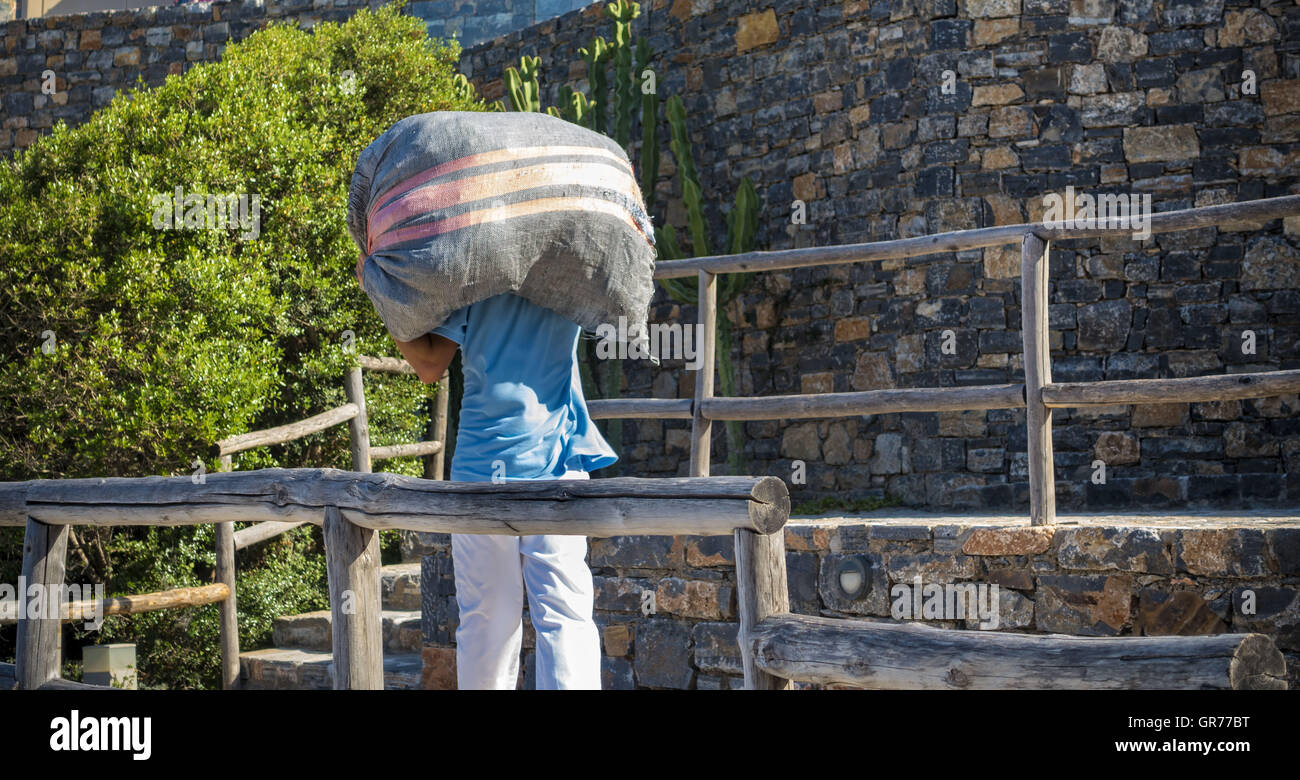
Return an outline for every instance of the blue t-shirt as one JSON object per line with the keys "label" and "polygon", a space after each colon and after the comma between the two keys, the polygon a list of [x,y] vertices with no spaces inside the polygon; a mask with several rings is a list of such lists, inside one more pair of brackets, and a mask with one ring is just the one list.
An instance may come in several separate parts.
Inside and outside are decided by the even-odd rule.
{"label": "blue t-shirt", "polygon": [[432,331],[461,345],[464,385],[455,450],[449,475],[452,481],[490,481],[502,472],[506,481],[556,479],[569,470],[591,471],[616,463],[618,456],[595,427],[587,411],[577,361],[578,325],[515,294],[500,294],[458,310]]}

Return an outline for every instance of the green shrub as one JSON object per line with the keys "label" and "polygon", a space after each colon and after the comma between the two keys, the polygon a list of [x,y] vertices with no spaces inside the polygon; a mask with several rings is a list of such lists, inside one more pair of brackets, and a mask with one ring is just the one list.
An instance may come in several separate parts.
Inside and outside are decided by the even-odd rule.
{"label": "green shrub", "polygon": [[[202,64],[156,88],[122,93],[78,128],[61,125],[0,168],[0,472],[0,479],[189,474],[210,443],[226,436],[294,421],[344,403],[342,380],[353,358],[344,350],[348,331],[361,354],[395,355],[393,343],[353,276],[357,251],[346,233],[346,194],[358,152],[399,118],[432,110],[484,110],[482,102],[455,81],[458,44],[428,41],[422,22],[391,6],[307,31],[276,23],[229,47],[219,63]],[[68,582],[105,582],[108,594],[137,592],[211,581],[213,530],[201,527],[170,529],[82,529],[69,548]],[[325,590],[318,529],[305,528],[280,545],[239,553],[239,604],[243,647],[265,641],[274,615],[323,606]],[[137,637],[142,685],[214,686],[217,679],[216,607],[110,619],[97,639]],[[366,374],[366,389],[374,445],[422,439],[431,389],[410,378]],[[260,227],[180,230],[155,228],[155,196],[172,194],[179,185],[185,194],[244,194],[260,206]],[[302,440],[237,456],[235,467],[349,466],[346,425]],[[0,578],[17,581],[22,529],[0,536]],[[384,462],[384,470],[419,475],[418,458]],[[11,627],[0,638],[12,643]]]}

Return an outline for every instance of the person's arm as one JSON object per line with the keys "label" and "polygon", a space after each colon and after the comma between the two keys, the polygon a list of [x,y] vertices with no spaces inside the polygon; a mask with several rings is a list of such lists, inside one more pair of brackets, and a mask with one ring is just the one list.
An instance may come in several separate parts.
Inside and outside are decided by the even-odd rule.
{"label": "person's arm", "polygon": [[[450,365],[459,346],[455,341],[434,333],[430,333],[412,341],[404,341],[394,340],[400,352],[415,371],[418,378],[426,384],[436,384]],[[360,253],[355,270],[358,282],[364,291],[363,270],[366,254]]]}
{"label": "person's arm", "polygon": [[439,381],[450,365],[459,346],[456,342],[435,333],[429,333],[413,341],[399,341],[395,339],[395,343],[405,359],[412,366],[420,380],[427,384],[433,384]]}

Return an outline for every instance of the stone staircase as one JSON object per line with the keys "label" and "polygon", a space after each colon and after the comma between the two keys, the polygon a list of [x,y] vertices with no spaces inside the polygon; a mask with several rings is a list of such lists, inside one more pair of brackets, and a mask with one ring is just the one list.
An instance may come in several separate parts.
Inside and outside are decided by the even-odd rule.
{"label": "stone staircase", "polygon": [[[242,686],[247,689],[332,689],[331,612],[324,610],[277,618],[273,626],[274,647],[240,653],[240,673]],[[386,565],[381,568],[382,615],[385,689],[420,689],[422,668],[421,651],[421,625],[420,562]]]}

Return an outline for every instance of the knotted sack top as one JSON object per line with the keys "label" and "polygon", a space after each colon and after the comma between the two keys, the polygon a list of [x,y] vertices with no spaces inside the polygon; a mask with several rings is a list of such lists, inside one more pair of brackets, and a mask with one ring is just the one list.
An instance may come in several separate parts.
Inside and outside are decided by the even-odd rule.
{"label": "knotted sack top", "polygon": [[360,153],[350,186],[347,223],[350,235],[366,256],[363,272],[364,288],[394,339],[412,341],[443,323],[453,311],[501,293],[513,292],[554,311],[589,331],[627,319],[627,332],[644,332],[653,285],[654,231],[626,153],[610,138],[561,119],[536,112],[434,112],[401,119]]}

